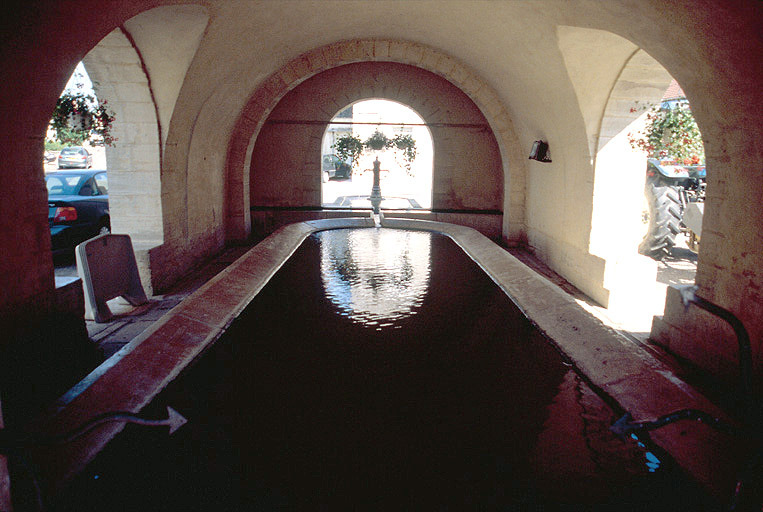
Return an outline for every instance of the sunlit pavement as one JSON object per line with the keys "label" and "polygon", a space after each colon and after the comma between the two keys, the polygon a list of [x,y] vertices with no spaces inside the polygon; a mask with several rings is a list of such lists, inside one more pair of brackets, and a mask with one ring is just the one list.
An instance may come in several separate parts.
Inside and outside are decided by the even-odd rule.
{"label": "sunlit pavement", "polygon": [[611,316],[608,310],[590,302],[584,303],[579,301],[581,305],[602,321],[634,340],[647,346],[651,331],[653,316],[663,316],[667,290],[668,286],[694,284],[696,272],[697,254],[688,249],[685,235],[678,235],[676,245],[671,251],[670,255],[658,262],[657,275],[652,300],[647,303],[643,302],[640,297],[635,297],[628,309],[634,313],[616,319]]}
{"label": "sunlit pavement", "polygon": [[680,235],[677,240],[677,244],[672,250],[670,255],[658,263],[658,272],[657,281],[667,285],[681,285],[694,284],[696,272],[697,258],[697,254],[691,251],[686,244],[686,236]]}
{"label": "sunlit pavement", "polygon": [[[104,147],[88,147],[85,148],[93,155],[92,169],[107,169],[107,165]],[[44,162],[43,166],[45,174],[46,173],[54,172],[58,170],[57,159],[50,162]],[[58,150],[54,154],[58,155]],[[66,168],[61,170],[67,170]]]}
{"label": "sunlit pavement", "polygon": [[629,310],[633,313],[615,319],[607,309],[600,306],[529,253],[521,250],[511,250],[513,255],[560,287],[575,298],[579,305],[606,324],[622,333],[634,341],[646,344],[651,331],[652,320],[654,316],[661,316],[664,312],[667,286],[693,284],[695,279],[697,255],[688,249],[685,235],[680,235],[677,240],[677,245],[672,249],[671,254],[662,261],[658,262],[657,277],[651,302],[645,303],[636,296]]}
{"label": "sunlit pavement", "polygon": [[[383,162],[380,178],[380,184],[382,196],[387,197],[397,197],[414,198],[424,208],[431,208],[431,180],[420,174],[411,177],[403,171],[398,169],[391,171],[385,170]],[[331,179],[323,183],[322,201],[325,207],[331,204],[339,197],[346,196],[370,196],[373,183],[373,172],[368,168],[367,170],[354,170],[351,179]]]}

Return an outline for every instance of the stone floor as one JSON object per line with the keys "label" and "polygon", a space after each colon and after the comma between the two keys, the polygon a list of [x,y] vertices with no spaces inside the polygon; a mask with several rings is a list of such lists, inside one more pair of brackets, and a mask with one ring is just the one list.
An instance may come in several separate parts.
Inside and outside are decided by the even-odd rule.
{"label": "stone floor", "polygon": [[[112,299],[108,304],[114,316],[109,322],[97,323],[90,320],[85,322],[90,337],[103,351],[104,359],[108,358],[137,336],[209,280],[250,249],[252,246],[234,246],[225,249],[215,257],[195,269],[164,294],[151,297],[149,303],[142,306],[134,307],[121,298]],[[76,265],[67,260],[57,262],[56,275],[65,277],[77,275]]]}

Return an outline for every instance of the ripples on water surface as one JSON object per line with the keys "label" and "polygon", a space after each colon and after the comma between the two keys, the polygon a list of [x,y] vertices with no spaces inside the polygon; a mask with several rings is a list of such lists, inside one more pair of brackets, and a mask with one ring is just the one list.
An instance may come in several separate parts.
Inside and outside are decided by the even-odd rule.
{"label": "ripples on water surface", "polygon": [[426,296],[430,281],[431,235],[426,232],[382,229],[358,229],[354,230],[333,230],[320,232],[315,235],[320,243],[320,255],[321,275],[326,296],[337,308],[340,314],[360,324],[377,329],[402,327],[398,320],[415,314]]}

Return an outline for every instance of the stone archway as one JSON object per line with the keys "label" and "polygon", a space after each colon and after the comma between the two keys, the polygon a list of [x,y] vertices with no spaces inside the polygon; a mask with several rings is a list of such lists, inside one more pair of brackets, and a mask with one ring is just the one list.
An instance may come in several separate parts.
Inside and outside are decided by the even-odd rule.
{"label": "stone archway", "polygon": [[441,212],[500,212],[503,204],[503,166],[496,140],[479,109],[464,93],[442,77],[409,65],[386,62],[361,62],[335,67],[315,75],[286,94],[272,111],[257,138],[252,155],[250,196],[253,206],[283,208],[320,207],[320,146],[325,128],[331,121],[336,106],[371,98],[396,101],[416,111],[424,120],[431,132],[434,149],[433,201],[431,209]]}
{"label": "stone archway", "polygon": [[112,231],[131,235],[144,287],[151,292],[166,281],[165,271],[150,262],[150,253],[160,249],[167,238],[166,208],[163,198],[166,192],[164,153],[172,117],[185,75],[198,47],[209,17],[206,7],[190,5],[156,6],[128,19],[95,45],[82,60],[102,99],[107,99],[115,114],[114,135],[118,138],[115,147],[106,150],[109,172]]}
{"label": "stone archway", "polygon": [[154,101],[142,59],[125,31],[117,28],[102,40],[84,57],[83,63],[96,88],[100,100],[108,99],[108,104],[115,113],[114,135],[117,139],[116,146],[107,148],[106,153],[109,175],[109,201],[112,231],[130,235],[135,244],[159,244],[163,241],[161,207],[161,191],[160,178],[161,158],[159,137],[160,129]]}
{"label": "stone archway", "polygon": [[657,269],[656,262],[638,253],[638,245],[643,234],[641,219],[646,162],[645,156],[633,150],[629,142],[629,133],[638,131],[644,124],[644,108],[659,103],[672,78],[662,65],[641,49],[637,49],[629,58],[619,75],[607,99],[594,147],[594,183],[592,220],[589,251],[606,261],[606,276],[604,286],[608,293],[606,305],[610,316],[622,324],[627,330],[646,334],[649,330],[653,315],[659,313],[664,300],[655,284]]}
{"label": "stone archway", "polygon": [[268,117],[279,102],[287,93],[314,75],[347,64],[366,62],[387,62],[411,65],[438,75],[451,83],[471,99],[481,112],[495,137],[502,162],[504,199],[503,205],[504,217],[502,231],[503,238],[509,242],[523,239],[525,231],[524,216],[525,157],[521,154],[510,116],[497,93],[470,69],[450,56],[432,48],[417,43],[402,41],[357,39],[332,44],[315,49],[292,60],[267,78],[250,97],[233,129],[229,144],[226,165],[226,237],[232,240],[247,238],[251,231],[249,174],[255,143]]}
{"label": "stone archway", "polygon": [[[373,160],[378,156],[385,167],[383,197],[391,196],[384,206],[414,209],[430,210],[432,206],[432,183],[433,153],[432,132],[418,113],[406,105],[393,101],[377,99],[369,99],[355,102],[337,112],[324,132],[321,144],[321,204],[323,208],[349,209],[359,205],[371,206],[364,197],[372,193],[373,185]],[[383,151],[379,153],[360,155],[350,168],[337,162],[333,158],[343,138],[351,135],[365,141],[378,131],[390,139],[397,136],[410,136],[415,143],[414,159],[406,165],[402,153],[395,151]]]}

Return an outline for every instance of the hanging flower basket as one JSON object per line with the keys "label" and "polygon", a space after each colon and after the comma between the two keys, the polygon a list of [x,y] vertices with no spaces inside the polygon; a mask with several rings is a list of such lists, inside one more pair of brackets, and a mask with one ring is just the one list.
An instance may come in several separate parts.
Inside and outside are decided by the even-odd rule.
{"label": "hanging flower basket", "polygon": [[58,100],[50,122],[50,127],[55,133],[55,139],[62,143],[79,145],[86,141],[93,145],[100,145],[113,146],[116,140],[111,133],[114,120],[114,112],[107,107],[107,101],[102,101],[99,105],[93,96],[80,93],[65,92]]}
{"label": "hanging flower basket", "polygon": [[[646,126],[640,132],[628,134],[631,148],[645,152],[651,158],[671,158],[686,164],[704,163],[705,157],[702,136],[690,109],[688,102],[680,102],[671,107],[657,105],[647,109]],[[639,108],[633,107],[630,112],[639,112]]]}
{"label": "hanging flower basket", "polygon": [[416,143],[412,136],[399,134],[391,139],[376,129],[371,136],[364,141],[352,135],[345,135],[341,137],[331,146],[335,151],[336,156],[342,160],[347,162],[351,162],[353,166],[357,165],[360,156],[364,150],[378,152],[392,149],[397,153],[402,153],[404,165],[409,173],[411,165],[416,156]]}
{"label": "hanging flower basket", "polygon": [[68,126],[70,130],[81,131],[89,131],[92,127],[92,119],[90,116],[80,112],[76,113],[72,112],[69,116],[69,122]]}
{"label": "hanging flower basket", "polygon": [[386,136],[377,130],[362,144],[367,148],[374,151],[380,151],[385,149],[389,147],[390,141]]}

